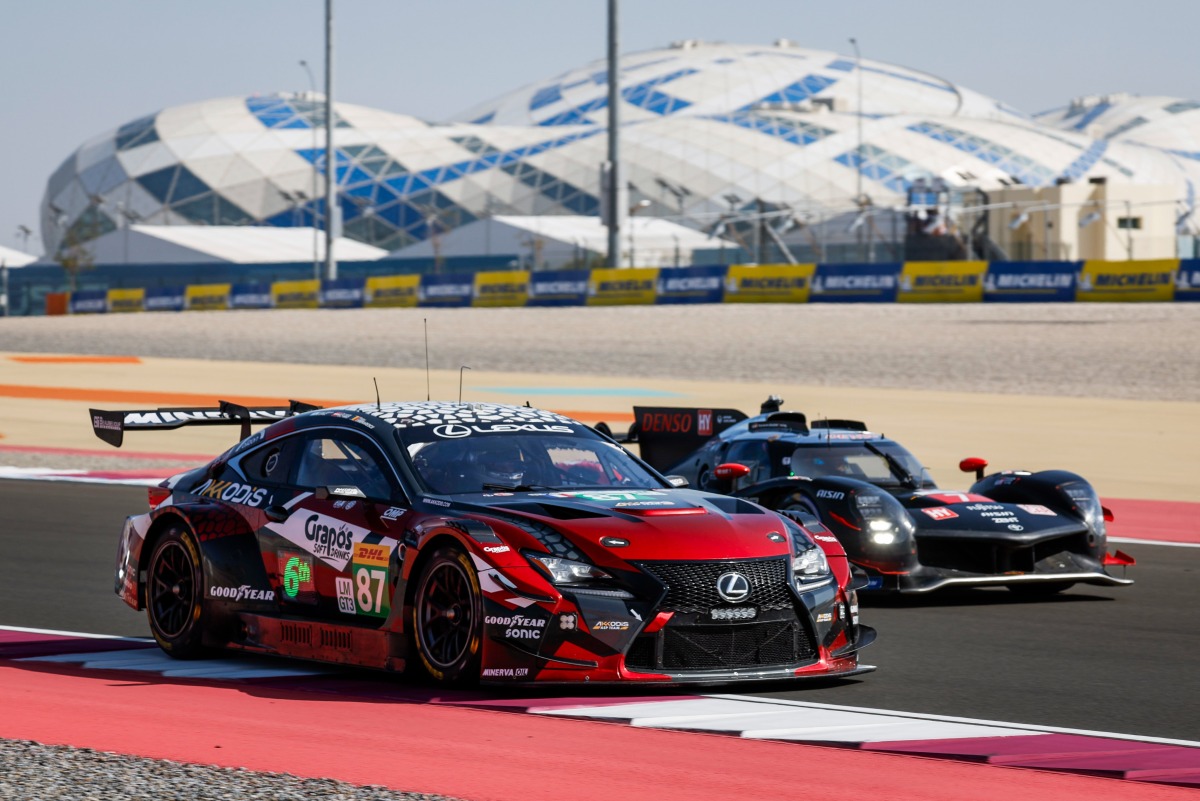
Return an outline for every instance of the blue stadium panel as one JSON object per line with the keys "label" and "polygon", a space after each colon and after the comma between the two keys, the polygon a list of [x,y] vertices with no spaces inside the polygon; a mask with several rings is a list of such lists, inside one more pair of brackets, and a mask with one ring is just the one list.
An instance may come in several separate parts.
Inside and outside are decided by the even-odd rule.
{"label": "blue stadium panel", "polygon": [[624,100],[633,105],[663,116],[669,115],[692,104],[688,101],[673,97],[658,91],[657,87],[697,73],[698,70],[688,68],[676,71],[624,89],[621,93]]}
{"label": "blue stadium panel", "polygon": [[1023,183],[1035,186],[1045,185],[1052,182],[1056,176],[1050,169],[1014,152],[1009,148],[986,139],[939,123],[923,122],[908,126],[909,131],[927,136],[936,141],[942,142],[999,168],[1018,179]]}
{"label": "blue stadium panel", "polygon": [[1108,146],[1108,140],[1097,140],[1069,165],[1063,171],[1060,177],[1071,180],[1076,180],[1080,178],[1102,157]]}
{"label": "blue stadium panel", "polygon": [[899,193],[906,193],[910,183],[901,176],[913,165],[904,158],[872,145],[863,145],[856,149],[835,157],[834,161],[858,171],[866,178],[880,183],[890,190]]}
{"label": "blue stadium panel", "polygon": [[762,104],[793,104],[801,102],[817,94],[837,82],[836,79],[818,75],[808,75],[800,80],[740,108],[739,111],[748,111]]}
{"label": "blue stadium panel", "polygon": [[809,145],[835,133],[834,131],[801,121],[789,120],[753,113],[728,114],[710,115],[702,118],[731,124],[778,138],[801,147]]}

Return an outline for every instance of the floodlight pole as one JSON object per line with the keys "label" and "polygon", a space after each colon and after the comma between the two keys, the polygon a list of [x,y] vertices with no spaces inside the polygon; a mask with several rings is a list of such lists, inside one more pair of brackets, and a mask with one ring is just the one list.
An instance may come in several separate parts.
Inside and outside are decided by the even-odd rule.
{"label": "floodlight pole", "polygon": [[325,203],[326,207],[325,222],[325,268],[326,278],[331,281],[337,279],[338,268],[334,250],[338,217],[335,204],[336,200],[337,174],[334,141],[333,76],[333,0],[325,0],[325,125],[326,143],[325,152],[326,182]]}
{"label": "floodlight pole", "polygon": [[603,199],[607,206],[608,242],[607,267],[614,268],[620,267],[620,236],[621,218],[624,211],[621,207],[623,181],[619,162],[619,106],[618,53],[618,0],[608,0],[607,78],[608,82],[608,157],[607,192]]}
{"label": "floodlight pole", "polygon": [[[860,49],[855,36],[848,39],[854,48],[856,59],[857,85],[857,149],[858,159],[855,203],[861,213],[863,209],[863,164],[865,157],[863,150],[863,122],[862,89],[863,81]],[[859,248],[859,257],[862,258],[863,242],[863,234],[861,226],[857,233]]]}
{"label": "floodlight pole", "polygon": [[[319,280],[321,275],[319,253],[319,235],[317,209],[319,208],[318,187],[317,146],[317,131],[314,114],[310,119],[310,126],[312,130],[312,175],[310,199],[313,207],[312,212],[313,242],[313,278]],[[316,87],[315,78],[307,60],[301,59],[298,64],[305,70],[309,80],[311,93],[310,100],[315,110],[316,104]]]}

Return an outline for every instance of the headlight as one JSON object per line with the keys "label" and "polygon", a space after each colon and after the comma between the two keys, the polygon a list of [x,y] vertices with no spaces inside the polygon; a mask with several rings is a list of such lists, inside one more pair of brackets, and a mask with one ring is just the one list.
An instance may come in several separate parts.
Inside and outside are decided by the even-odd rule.
{"label": "headlight", "polygon": [[535,567],[540,567],[555,585],[574,584],[600,579],[611,579],[611,575],[591,564],[543,554],[525,553],[527,557],[531,559]]}
{"label": "headlight", "polygon": [[822,549],[817,547],[804,550],[792,558],[792,570],[795,577],[798,581],[807,582],[826,578],[830,573],[828,562]]}

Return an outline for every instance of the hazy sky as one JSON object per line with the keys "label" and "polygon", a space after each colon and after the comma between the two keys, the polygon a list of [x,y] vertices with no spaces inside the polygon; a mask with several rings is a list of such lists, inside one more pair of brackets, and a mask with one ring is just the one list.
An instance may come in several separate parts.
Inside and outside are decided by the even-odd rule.
{"label": "hazy sky", "polygon": [[[18,224],[36,229],[29,248],[39,254],[38,207],[49,176],[85,139],[162,108],[211,98],[308,89],[309,80],[297,61],[307,59],[321,84],[324,0],[0,0],[0,244],[19,248]],[[1032,113],[1063,104],[1074,96],[1119,91],[1200,99],[1200,0],[1162,0],[1070,2],[1063,0],[946,1],[847,0],[817,3],[788,0],[624,0],[621,6],[621,52],[651,49],[684,38],[763,44],[785,37],[802,46],[851,53],[848,37],[857,37],[864,57],[928,71]],[[604,56],[607,2],[600,0],[336,0],[336,99],[437,120],[491,98]]]}

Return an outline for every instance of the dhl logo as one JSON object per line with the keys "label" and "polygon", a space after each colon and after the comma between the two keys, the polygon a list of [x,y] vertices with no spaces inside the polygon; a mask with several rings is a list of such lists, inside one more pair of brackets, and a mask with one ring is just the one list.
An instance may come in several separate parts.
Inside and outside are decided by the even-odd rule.
{"label": "dhl logo", "polygon": [[355,563],[387,567],[389,558],[389,548],[383,545],[378,544],[356,543],[352,561]]}

